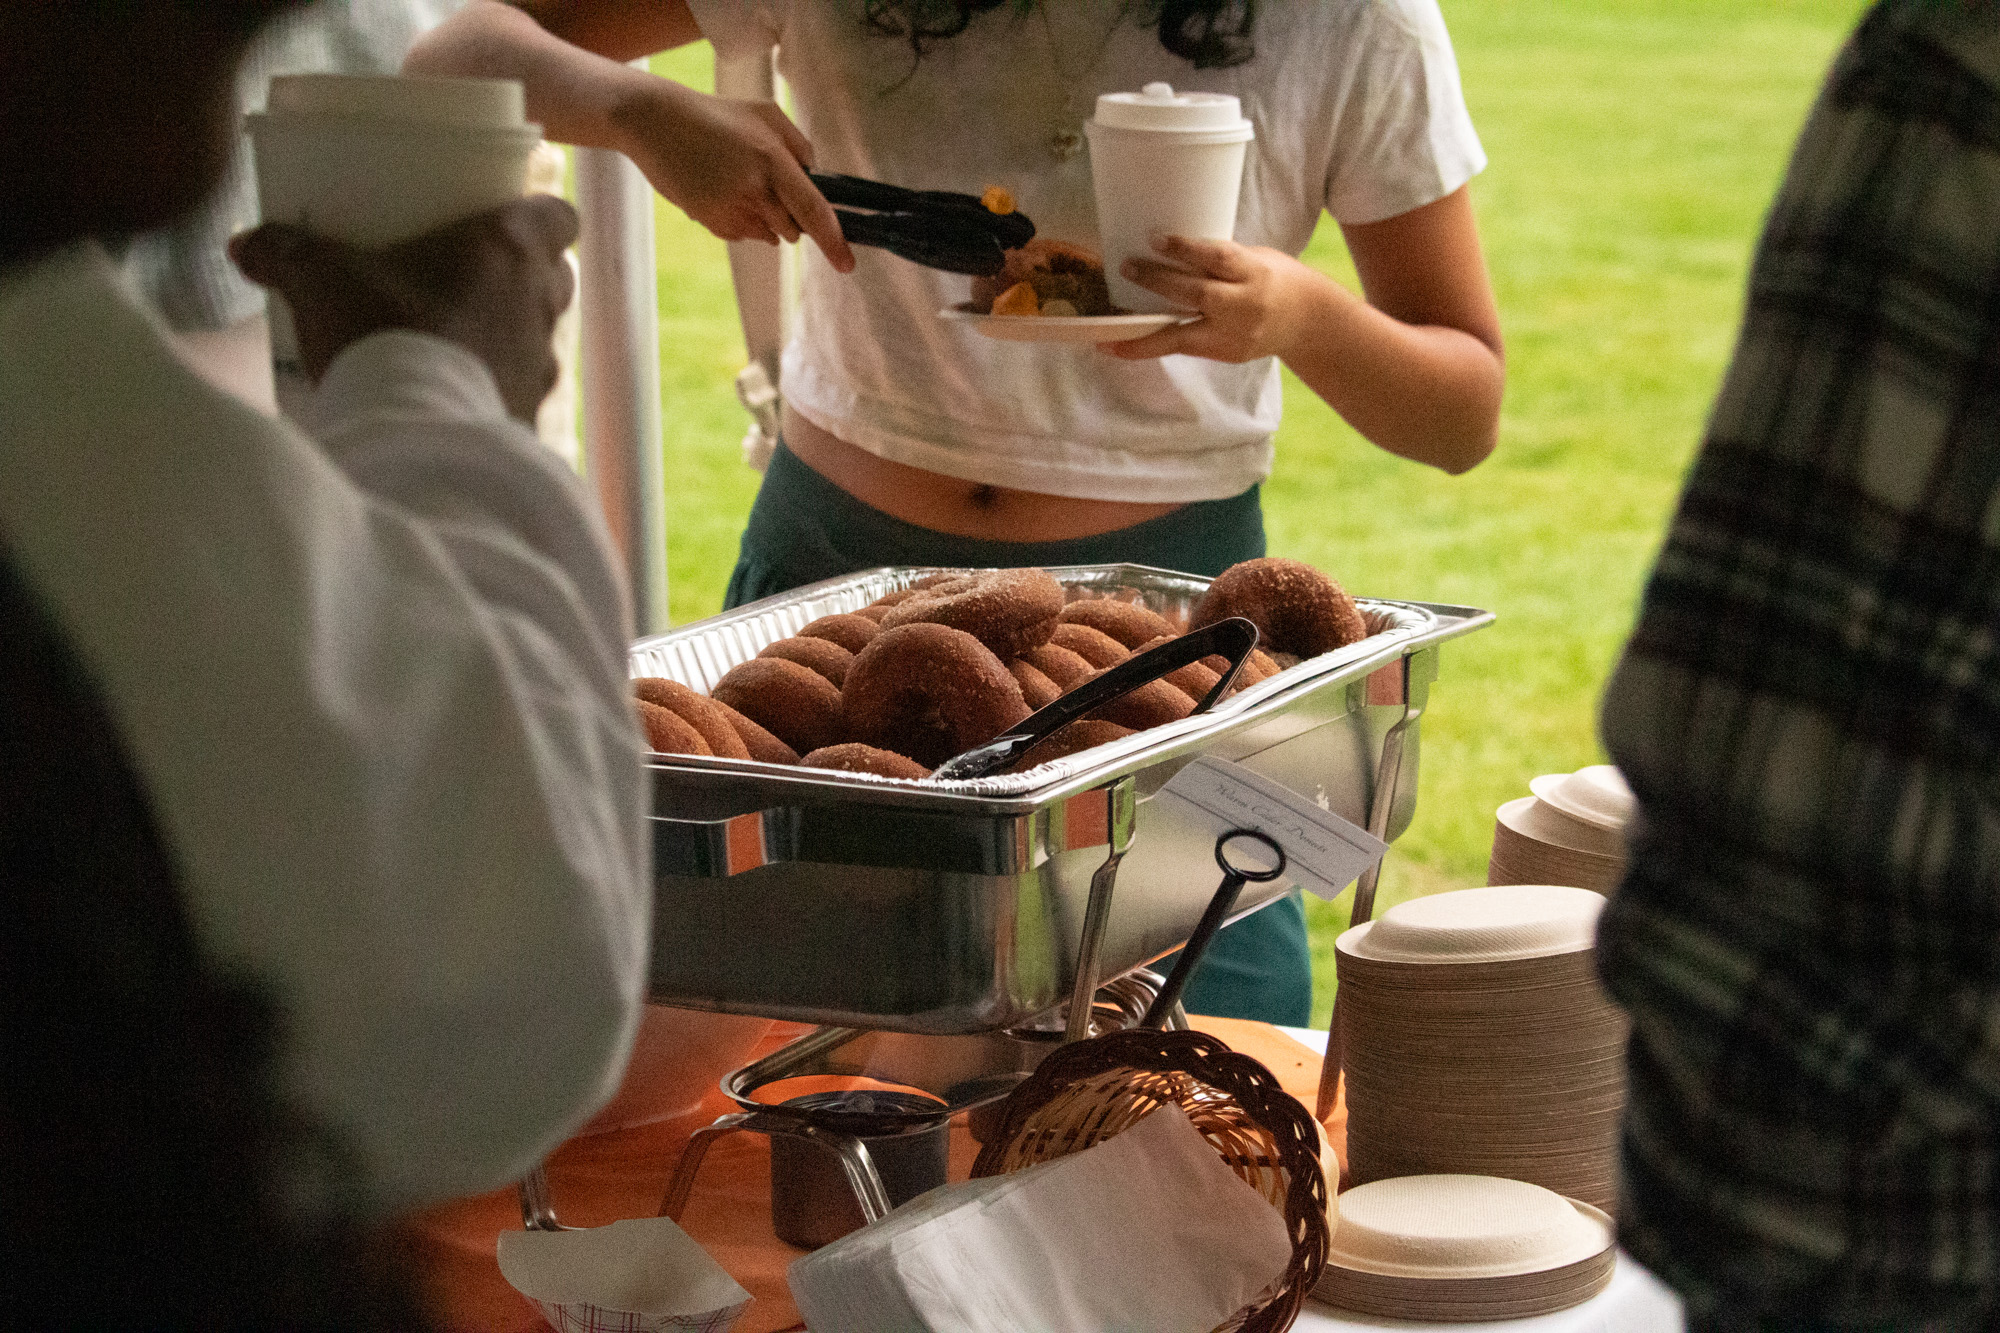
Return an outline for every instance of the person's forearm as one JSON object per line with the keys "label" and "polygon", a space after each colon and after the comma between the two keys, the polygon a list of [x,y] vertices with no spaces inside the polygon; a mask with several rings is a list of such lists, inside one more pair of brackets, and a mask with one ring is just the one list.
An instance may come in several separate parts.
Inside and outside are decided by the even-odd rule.
{"label": "person's forearm", "polygon": [[1468,332],[1447,326],[1407,324],[1371,306],[1327,276],[1308,270],[1298,276],[1293,330],[1278,350],[1282,362],[1363,436],[1389,452],[1458,474],[1481,462],[1495,448],[1505,376],[1501,351]]}
{"label": "person's forearm", "polygon": [[410,50],[403,67],[405,73],[432,76],[511,78],[520,80],[526,89],[528,114],[552,140],[580,146],[624,150],[629,146],[622,127],[628,107],[677,86],[552,36],[525,12],[494,0],[472,0],[461,12],[423,38]]}

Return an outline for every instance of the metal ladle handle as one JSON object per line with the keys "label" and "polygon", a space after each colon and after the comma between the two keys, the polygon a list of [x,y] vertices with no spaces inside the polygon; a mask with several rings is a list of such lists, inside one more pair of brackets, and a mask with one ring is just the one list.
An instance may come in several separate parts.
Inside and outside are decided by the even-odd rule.
{"label": "metal ladle handle", "polygon": [[[1246,882],[1263,883],[1282,877],[1288,862],[1281,845],[1260,830],[1238,828],[1224,833],[1215,842],[1215,859],[1225,875],[1172,970],[1140,1023],[1140,1028],[1157,1029],[1163,1026],[1210,942],[1232,910]],[[1271,868],[1243,869],[1231,863],[1228,853],[1229,844],[1239,838],[1260,842],[1276,859]]]}

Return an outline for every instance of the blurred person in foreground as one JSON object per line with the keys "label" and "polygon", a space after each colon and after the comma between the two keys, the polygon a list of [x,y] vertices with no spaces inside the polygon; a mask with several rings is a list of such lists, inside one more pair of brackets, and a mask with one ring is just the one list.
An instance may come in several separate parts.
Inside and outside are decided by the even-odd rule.
{"label": "blurred person in foreground", "polygon": [[1956,1330],[2000,1327],[2000,6],[1963,0],[1881,0],[1842,52],[1805,130],[1756,255],[1741,340],[1603,712],[1605,742],[1642,802],[1629,872],[1600,926],[1601,969],[1633,1020],[1620,1241],[1683,1294],[1696,1330]]}
{"label": "blurred person in foreground", "polygon": [[[640,739],[625,693],[626,608],[605,536],[572,475],[524,426],[550,385],[549,326],[568,301],[572,210],[537,197],[381,253],[362,254],[289,228],[261,228],[236,247],[248,274],[281,290],[298,315],[302,357],[318,380],[309,435],[260,415],[187,371],[119,282],[100,242],[168,223],[197,205],[222,172],[235,132],[232,72],[246,45],[286,0],[36,0],[0,7],[0,682],[0,880],[8,913],[1,1154],[20,1221],[5,1245],[11,1307],[42,1328],[116,1307],[119,1290],[176,1266],[153,1252],[216,1259],[228,1246],[202,1242],[233,1202],[250,1217],[374,1219],[397,1207],[503,1184],[529,1167],[613,1092],[639,1015],[649,924]],[[324,1151],[292,1152],[264,1115],[294,1119]],[[199,1170],[233,1135],[245,1160],[225,1181]],[[139,1247],[145,1262],[92,1264]]]}

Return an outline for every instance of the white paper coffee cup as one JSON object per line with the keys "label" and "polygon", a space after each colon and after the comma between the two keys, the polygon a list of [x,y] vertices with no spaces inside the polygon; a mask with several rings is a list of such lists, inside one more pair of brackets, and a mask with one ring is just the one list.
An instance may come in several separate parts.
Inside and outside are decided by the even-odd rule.
{"label": "white paper coffee cup", "polygon": [[1233,236],[1247,146],[1254,136],[1253,125],[1241,115],[1239,99],[1224,93],[1177,92],[1165,83],[1153,83],[1136,93],[1113,93],[1098,97],[1094,119],[1086,124],[1100,232],[1111,299],[1115,305],[1137,313],[1169,312],[1182,308],[1120,276],[1120,266],[1127,257],[1162,258],[1151,248],[1151,236],[1164,233],[1210,239],[1229,239]]}
{"label": "white paper coffee cup", "polygon": [[[522,197],[529,161],[541,138],[541,127],[525,122],[522,85],[508,80],[422,79],[387,76],[303,75],[273,79],[266,111],[248,116],[262,220],[291,223],[359,246],[376,248],[400,242]],[[274,368],[281,406],[290,409],[303,389],[291,320],[281,298],[270,301]]]}

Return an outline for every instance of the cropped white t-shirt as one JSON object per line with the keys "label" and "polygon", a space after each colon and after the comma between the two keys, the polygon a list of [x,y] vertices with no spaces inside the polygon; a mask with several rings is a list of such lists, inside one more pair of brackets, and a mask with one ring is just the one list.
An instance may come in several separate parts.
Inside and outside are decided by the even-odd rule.
{"label": "cropped white t-shirt", "polygon": [[[991,183],[1008,187],[1042,234],[1098,247],[1088,151],[1059,159],[1051,136],[1080,129],[1100,93],[1136,89],[1151,81],[1236,95],[1254,126],[1235,235],[1238,241],[1300,254],[1324,209],[1343,224],[1388,219],[1450,194],[1485,166],[1437,0],[1320,0],[1259,6],[1253,61],[1205,71],[1166,51],[1131,0],[1070,0],[1026,9],[1010,4],[974,16],[968,29],[914,59],[908,43],[864,24],[861,0],[689,0],[704,33],[725,57],[776,46],[797,121],[814,145],[817,168],[913,187],[978,192]],[[1183,355],[1128,363],[1079,345],[998,343],[936,313],[967,298],[970,280],[857,247],[858,271],[843,278],[807,245],[800,317],[781,364],[785,401],[818,426],[881,457],[968,481],[1067,496],[1142,502],[1186,502],[1235,496],[1268,475],[1282,400],[1275,358],[1233,365]]]}

